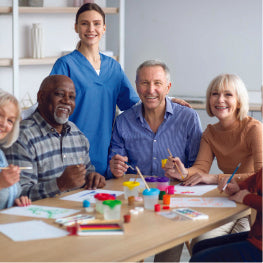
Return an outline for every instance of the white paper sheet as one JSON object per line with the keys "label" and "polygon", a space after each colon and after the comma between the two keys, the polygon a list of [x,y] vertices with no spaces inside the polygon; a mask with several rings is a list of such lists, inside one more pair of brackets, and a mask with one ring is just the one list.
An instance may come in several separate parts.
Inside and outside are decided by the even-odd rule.
{"label": "white paper sheet", "polygon": [[172,197],[170,200],[170,206],[173,207],[212,207],[216,208],[225,207],[236,207],[236,203],[233,201],[232,201],[225,197],[190,197],[180,198]]}
{"label": "white paper sheet", "polygon": [[113,195],[114,194],[117,196],[119,196],[123,194],[123,191],[115,191],[99,189],[95,189],[97,190],[84,190],[80,192],[70,195],[60,198],[63,200],[74,201],[83,202],[83,200],[87,200],[91,203],[95,203],[95,200],[94,195],[98,193],[105,193]]}
{"label": "white paper sheet", "polygon": [[46,223],[42,221],[34,220],[30,221],[29,221],[7,224],[1,224],[0,227],[0,231],[14,241],[24,241],[42,239],[56,238],[63,237],[68,235],[68,232],[62,229],[57,228]]}
{"label": "white paper sheet", "polygon": [[174,186],[175,192],[175,194],[191,195],[195,195],[200,196],[218,187],[216,186],[218,185],[206,185],[206,184],[190,186],[183,186],[182,183],[181,183]]}
{"label": "white paper sheet", "polygon": [[31,206],[23,207],[14,207],[1,211],[0,213],[7,214],[17,215],[21,216],[25,216],[43,218],[49,218],[56,219],[62,217],[68,216],[75,213],[79,212],[80,210],[69,209],[63,208],[53,207],[43,206],[33,205],[29,205]]}

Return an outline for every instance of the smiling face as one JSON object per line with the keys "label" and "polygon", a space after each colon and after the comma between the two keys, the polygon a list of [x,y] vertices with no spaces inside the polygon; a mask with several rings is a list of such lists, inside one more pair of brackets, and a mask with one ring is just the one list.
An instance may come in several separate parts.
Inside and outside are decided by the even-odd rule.
{"label": "smiling face", "polygon": [[96,11],[92,10],[90,10],[84,12],[79,15],[77,23],[75,25],[75,30],[77,34],[78,32],[80,40],[83,44],[88,46],[93,45],[99,45],[99,42],[105,32],[106,28],[106,26],[104,23],[102,15]]}
{"label": "smiling face", "polygon": [[42,116],[47,122],[58,130],[62,129],[63,124],[67,122],[69,117],[73,113],[75,106],[75,100],[76,94],[74,85],[71,79],[65,76],[59,75],[53,75],[44,80],[45,84],[39,91],[38,96],[39,110]]}
{"label": "smiling face", "polygon": [[4,139],[13,129],[14,128],[14,124],[17,119],[18,111],[17,106],[13,103],[8,101],[0,107],[0,140]]}
{"label": "smiling face", "polygon": [[238,101],[236,92],[232,85],[227,85],[229,86],[221,88],[220,90],[216,88],[211,91],[211,93],[209,101],[211,111],[213,115],[217,117],[220,121],[233,121],[237,120],[237,112],[239,108],[239,103]]}
{"label": "smiling face", "polygon": [[171,86],[171,82],[168,83],[164,69],[160,66],[147,66],[142,68],[141,68],[138,74],[136,82],[136,86],[138,94],[144,106],[145,112],[153,111],[157,111],[162,112],[165,108],[165,98],[169,91]]}

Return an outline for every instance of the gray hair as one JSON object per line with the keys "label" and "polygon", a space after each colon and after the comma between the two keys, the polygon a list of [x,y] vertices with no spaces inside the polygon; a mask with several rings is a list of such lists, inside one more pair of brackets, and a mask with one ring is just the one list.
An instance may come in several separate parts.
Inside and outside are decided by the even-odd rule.
{"label": "gray hair", "polygon": [[166,64],[165,63],[158,60],[146,60],[148,61],[144,61],[141,65],[140,64],[136,71],[136,83],[138,80],[138,76],[141,69],[145,67],[151,67],[158,66],[162,67],[165,73],[167,81],[167,83],[170,83],[171,81],[170,71]]}
{"label": "gray hair", "polygon": [[0,107],[7,103],[13,103],[17,108],[17,117],[14,123],[12,131],[7,135],[4,139],[0,140],[0,146],[4,148],[7,148],[11,146],[17,139],[19,135],[19,128],[21,117],[21,111],[20,106],[18,101],[14,96],[7,92],[1,89],[0,90]]}
{"label": "gray hair", "polygon": [[206,96],[206,110],[209,116],[213,117],[214,116],[211,110],[209,101],[211,95],[214,90],[222,90],[228,86],[232,86],[234,89],[237,95],[237,100],[240,105],[240,108],[238,109],[237,116],[237,120],[241,120],[247,116],[249,108],[249,99],[247,90],[244,83],[239,76],[232,74],[221,74],[213,79],[210,83],[207,89]]}

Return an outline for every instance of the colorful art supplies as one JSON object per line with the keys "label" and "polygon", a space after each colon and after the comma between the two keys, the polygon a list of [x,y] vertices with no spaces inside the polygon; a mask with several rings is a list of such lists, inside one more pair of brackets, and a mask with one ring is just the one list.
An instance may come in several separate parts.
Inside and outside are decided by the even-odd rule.
{"label": "colorful art supplies", "polygon": [[62,226],[71,226],[77,223],[80,224],[85,224],[92,220],[96,219],[95,218],[94,216],[83,214],[79,214],[77,215],[68,217],[60,218],[59,218],[54,221]]}
{"label": "colorful art supplies", "polygon": [[143,176],[140,171],[140,170],[136,165],[136,169],[138,173],[143,181],[147,189],[150,190],[150,189]]}
{"label": "colorful art supplies", "polygon": [[127,164],[129,168],[131,168],[132,170],[136,170],[131,166],[132,165],[127,162],[124,163]]}
{"label": "colorful art supplies", "polygon": [[167,194],[173,195],[175,192],[174,185],[169,185],[166,190]]}
{"label": "colorful art supplies", "polygon": [[163,204],[166,205],[170,205],[170,200],[171,196],[167,194],[166,193],[163,197]]}
{"label": "colorful art supplies", "polygon": [[[182,179],[184,179],[184,177],[176,162],[173,162],[176,167],[176,168],[181,176]],[[168,149],[170,148],[167,149],[169,154],[170,154],[170,157],[174,157],[173,156],[170,150]]]}
{"label": "colorful art supplies", "polygon": [[164,168],[165,167],[167,160],[168,159],[163,159],[161,160],[162,168]]}
{"label": "colorful art supplies", "polygon": [[124,234],[124,230],[121,224],[120,223],[112,222],[108,222],[104,221],[106,222],[94,222],[86,224],[77,224],[73,226],[67,227],[68,232],[72,235],[72,234],[76,233],[76,235],[80,236],[99,235],[122,235]]}
{"label": "colorful art supplies", "polygon": [[103,205],[104,217],[105,220],[120,220],[121,210],[121,206],[122,202],[119,200],[105,200],[107,201],[103,201]]}
{"label": "colorful art supplies", "polygon": [[144,178],[150,188],[156,188],[157,184],[157,177],[152,176],[148,176]]}
{"label": "colorful art supplies", "polygon": [[103,201],[110,200],[115,200],[116,198],[112,195],[105,193],[99,193],[95,195],[94,196],[94,197],[96,201],[96,211],[102,214],[104,213]]}
{"label": "colorful art supplies", "polygon": [[145,209],[154,210],[154,205],[157,204],[158,204],[160,190],[156,188],[152,188],[150,189],[146,189],[143,191],[144,207]]}
{"label": "colorful art supplies", "polygon": [[173,211],[180,215],[188,218],[193,220],[202,219],[208,219],[208,215],[205,214],[197,211],[190,208],[177,208],[179,209],[174,209]]}
{"label": "colorful art supplies", "polygon": [[124,190],[124,198],[127,200],[129,196],[134,196],[135,198],[138,197],[139,192],[139,188],[140,184],[139,182],[131,181],[125,181],[127,182],[123,182]]}
{"label": "colorful art supplies", "polygon": [[157,177],[157,188],[161,191],[166,191],[166,190],[169,185],[169,181],[170,181],[168,177]]}
{"label": "colorful art supplies", "polygon": [[237,171],[240,166],[241,166],[241,163],[239,163],[233,173],[230,177],[225,185],[222,190],[223,192],[225,190],[227,186],[230,182]]}
{"label": "colorful art supplies", "polygon": [[84,208],[86,212],[94,212],[94,207],[90,205],[90,201],[86,200],[83,200],[83,208]]}

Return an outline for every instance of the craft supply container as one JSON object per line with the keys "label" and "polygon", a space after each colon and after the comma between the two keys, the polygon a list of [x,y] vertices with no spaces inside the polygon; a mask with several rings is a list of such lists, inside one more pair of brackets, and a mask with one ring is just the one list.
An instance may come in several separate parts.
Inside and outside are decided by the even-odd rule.
{"label": "craft supply container", "polygon": [[150,188],[156,188],[157,184],[157,177],[149,176],[144,178],[146,179],[145,180],[149,187]]}
{"label": "craft supply container", "polygon": [[103,205],[103,201],[110,200],[115,200],[115,197],[109,194],[105,193],[99,193],[95,195],[94,196],[94,197],[96,201],[96,211],[102,214],[103,214],[103,209],[104,209]]}
{"label": "craft supply container", "polygon": [[161,191],[166,191],[166,189],[169,185],[169,178],[165,177],[157,177],[157,188]]}
{"label": "craft supply container", "polygon": [[174,185],[169,185],[166,190],[167,194],[172,195],[175,193]]}
{"label": "craft supply container", "polygon": [[138,196],[139,192],[139,188],[140,184],[139,182],[129,181],[125,181],[127,182],[123,182],[124,190],[124,196],[126,200],[127,200],[129,196],[139,197]]}
{"label": "craft supply container", "polygon": [[107,201],[103,201],[103,205],[104,217],[105,220],[120,220],[121,210],[121,201],[119,200],[105,200]]}
{"label": "craft supply container", "polygon": [[145,209],[154,210],[155,203],[156,204],[158,204],[160,190],[156,188],[150,188],[150,190],[146,189],[143,191],[144,207]]}

